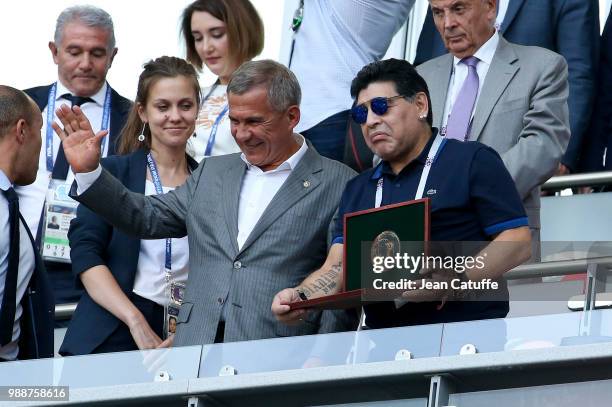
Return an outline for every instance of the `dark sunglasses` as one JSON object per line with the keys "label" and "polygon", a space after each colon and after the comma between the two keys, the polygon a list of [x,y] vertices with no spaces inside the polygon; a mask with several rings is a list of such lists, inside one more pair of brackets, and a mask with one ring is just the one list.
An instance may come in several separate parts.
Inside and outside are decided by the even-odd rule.
{"label": "dark sunglasses", "polygon": [[377,97],[373,98],[369,101],[351,108],[351,115],[353,120],[358,124],[363,124],[367,122],[368,109],[367,104],[369,103],[371,110],[377,115],[381,116],[385,114],[388,110],[389,106],[389,102],[399,98],[406,97],[403,95],[397,95],[392,97]]}

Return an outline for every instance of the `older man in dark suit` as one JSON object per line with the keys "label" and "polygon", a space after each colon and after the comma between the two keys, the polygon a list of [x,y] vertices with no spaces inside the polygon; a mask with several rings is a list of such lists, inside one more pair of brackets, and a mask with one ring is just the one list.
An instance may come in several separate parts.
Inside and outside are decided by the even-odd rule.
{"label": "older man in dark suit", "polygon": [[[98,8],[90,6],[75,6],[64,10],[58,17],[54,40],[48,44],[54,61],[58,68],[58,80],[52,84],[24,90],[36,103],[42,112],[43,122],[43,147],[41,151],[39,169],[35,182],[31,186],[16,188],[22,203],[24,217],[38,244],[45,245],[46,227],[48,222],[44,222],[45,203],[48,189],[52,188],[50,178],[56,183],[72,182],[59,138],[52,132],[51,123],[55,120],[54,109],[62,104],[79,105],[92,121],[92,126],[97,129],[109,129],[110,135],[102,150],[104,156],[114,154],[116,142],[127,117],[131,102],[117,93],[105,80],[117,52],[114,35],[112,19],[108,13]],[[69,264],[46,256],[45,261],[54,289],[58,303],[78,302],[81,292],[75,288]],[[66,244],[64,248],[64,260],[69,261],[69,249]],[[50,235],[56,242],[60,231],[51,231]]]}

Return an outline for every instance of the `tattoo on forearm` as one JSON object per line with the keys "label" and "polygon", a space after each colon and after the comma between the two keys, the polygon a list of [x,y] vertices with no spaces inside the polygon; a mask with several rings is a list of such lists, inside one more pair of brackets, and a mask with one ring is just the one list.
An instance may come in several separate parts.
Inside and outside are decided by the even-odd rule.
{"label": "tattoo on forearm", "polygon": [[315,294],[321,292],[325,295],[329,294],[335,290],[338,287],[342,269],[342,263],[341,260],[338,264],[334,265],[328,270],[323,273],[320,277],[316,278],[314,282],[305,285],[301,287],[304,293],[308,298]]}

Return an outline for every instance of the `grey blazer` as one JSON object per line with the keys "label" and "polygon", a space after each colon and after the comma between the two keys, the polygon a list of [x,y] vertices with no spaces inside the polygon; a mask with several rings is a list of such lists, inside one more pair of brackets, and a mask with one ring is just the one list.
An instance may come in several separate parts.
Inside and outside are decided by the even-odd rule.
{"label": "grey blazer", "polygon": [[287,326],[276,321],[270,309],[273,297],[280,290],[297,285],[309,274],[323,264],[327,254],[328,228],[335,213],[346,182],[356,174],[344,164],[321,157],[310,144],[308,150],[270,203],[240,250],[237,245],[239,196],[246,167],[239,154],[205,158],[184,185],[169,193],[157,196],[146,196],[128,191],[104,169],[100,178],[83,194],[75,198],[124,231],[142,238],[159,238],[189,236],[190,273],[184,302],[179,315],[175,345],[212,344],[224,308],[226,342],[339,331],[355,328],[356,321],[353,314],[342,311],[313,312],[299,326]]}
{"label": "grey blazer", "polygon": [[[525,206],[533,239],[539,239],[540,219],[540,185],[553,175],[568,144],[570,136],[568,106],[568,76],[567,65],[563,57],[551,51],[537,47],[515,45],[501,37],[486,77],[476,106],[469,140],[476,140],[492,147],[499,153],[514,181]],[[417,69],[427,82],[432,100],[434,126],[441,127],[454,56],[447,54],[420,65]]]}

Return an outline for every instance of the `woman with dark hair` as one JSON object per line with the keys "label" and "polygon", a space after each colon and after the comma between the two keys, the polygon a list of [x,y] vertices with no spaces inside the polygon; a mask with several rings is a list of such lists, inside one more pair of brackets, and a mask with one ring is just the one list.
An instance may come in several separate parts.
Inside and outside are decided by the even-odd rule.
{"label": "woman with dark hair", "polygon": [[[86,291],[81,298],[69,326],[60,350],[61,355],[73,355],[154,348],[162,344],[162,340],[174,332],[169,319],[177,314],[188,273],[188,237],[174,239],[142,240],[129,236],[114,228],[81,204],[69,231],[73,272]],[[102,165],[132,191],[153,195],[167,192],[183,184],[198,164],[186,154],[186,143],[193,133],[200,104],[200,90],[196,69],[183,59],[164,56],[146,63],[139,79],[136,99],[120,138],[119,153],[126,155],[104,158]]]}
{"label": "woman with dark hair", "polygon": [[190,141],[189,151],[198,162],[205,156],[228,154],[240,151],[230,132],[226,86],[233,72],[243,63],[250,60],[262,52],[264,41],[264,30],[262,21],[256,10],[249,0],[197,0],[188,6],[183,13],[181,24],[181,31],[187,48],[187,60],[201,71],[203,64],[219,78],[211,87],[202,89],[203,101],[196,124],[196,133]]}

